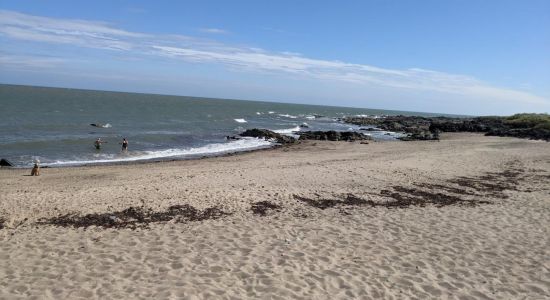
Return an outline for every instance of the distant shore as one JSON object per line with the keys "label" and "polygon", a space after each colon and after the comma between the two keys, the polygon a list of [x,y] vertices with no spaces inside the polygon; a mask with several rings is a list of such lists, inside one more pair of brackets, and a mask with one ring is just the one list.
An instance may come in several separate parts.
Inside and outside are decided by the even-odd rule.
{"label": "distant shore", "polygon": [[1,197],[0,209],[0,298],[28,297],[48,295],[53,298],[90,297],[213,297],[221,294],[238,298],[267,298],[279,296],[290,298],[411,298],[480,297],[505,299],[542,298],[550,293],[548,266],[542,263],[550,254],[549,236],[550,142],[463,133],[442,133],[441,141],[381,142],[351,142],[307,141],[293,146],[204,159],[152,163],[44,169],[39,177],[30,177],[26,169],[0,170]]}

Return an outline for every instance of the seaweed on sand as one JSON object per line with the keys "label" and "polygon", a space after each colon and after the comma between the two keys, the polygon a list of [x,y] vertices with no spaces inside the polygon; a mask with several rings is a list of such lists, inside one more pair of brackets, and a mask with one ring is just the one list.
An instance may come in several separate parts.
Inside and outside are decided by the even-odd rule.
{"label": "seaweed on sand", "polygon": [[[367,205],[373,207],[400,208],[404,208],[412,206],[425,206],[429,204],[438,207],[453,205],[475,206],[481,204],[488,204],[493,203],[486,199],[505,199],[509,197],[503,192],[507,190],[514,191],[523,191],[519,189],[521,180],[526,180],[523,169],[517,167],[519,161],[512,161],[507,164],[507,168],[500,172],[490,172],[477,176],[461,176],[442,183],[416,183],[412,187],[392,186],[391,189],[383,189],[378,193],[373,195],[392,200],[386,201],[375,201],[361,198],[351,194],[344,195],[338,199],[323,199],[317,194],[318,199],[308,198],[294,194],[294,198],[309,205],[316,208],[323,209],[341,206],[360,206]],[[536,179],[540,180],[544,180],[544,175],[537,174]],[[526,190],[527,193],[532,190]],[[469,196],[467,199],[463,196]]]}
{"label": "seaweed on sand", "polygon": [[469,200],[463,199],[457,196],[411,188],[407,188],[398,186],[392,186],[393,191],[387,190],[382,190],[379,195],[385,198],[391,198],[391,201],[375,201],[368,199],[364,199],[352,194],[347,194],[341,199],[315,199],[294,195],[294,198],[316,208],[323,209],[344,206],[366,206],[375,207],[398,208],[406,208],[412,206],[424,206],[428,204],[432,204],[438,207],[453,205],[466,205],[473,206],[479,204],[487,204],[491,202],[480,200]]}
{"label": "seaweed on sand", "polygon": [[42,219],[40,223],[64,227],[86,228],[90,226],[96,226],[106,228],[131,228],[144,227],[151,223],[164,222],[174,220],[177,222],[194,221],[199,221],[211,219],[217,219],[229,214],[216,207],[208,208],[204,210],[199,210],[189,205],[179,205],[171,206],[165,211],[154,211],[140,207],[130,207],[124,210],[120,211],[104,213],[88,214],[82,216],[75,214],[68,214],[48,219]]}
{"label": "seaweed on sand", "polygon": [[377,206],[383,206],[389,208],[405,208],[411,206],[424,206],[428,204],[434,205],[437,207],[441,207],[453,205],[460,205],[475,206],[479,204],[490,204],[490,201],[474,199],[475,200],[467,200],[455,195],[450,195],[437,192],[421,190],[416,188],[408,188],[397,186],[393,187],[393,192],[388,190],[383,190],[379,193],[385,197],[391,198],[395,201],[390,201],[378,204]]}
{"label": "seaweed on sand", "polygon": [[268,211],[271,210],[280,210],[281,206],[270,202],[268,201],[261,201],[259,202],[253,203],[251,207],[251,210],[254,214],[262,216],[266,216]]}
{"label": "seaweed on sand", "polygon": [[377,203],[373,202],[375,201],[363,199],[352,194],[346,194],[340,199],[314,199],[301,196],[297,195],[293,195],[294,198],[311,206],[321,209],[325,209],[334,207],[339,206],[358,206],[369,205],[373,206]]}

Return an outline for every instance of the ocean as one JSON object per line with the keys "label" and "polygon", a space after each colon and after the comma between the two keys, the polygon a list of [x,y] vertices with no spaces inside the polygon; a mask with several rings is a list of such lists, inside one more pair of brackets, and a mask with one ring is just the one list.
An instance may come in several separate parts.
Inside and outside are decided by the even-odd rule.
{"label": "ocean", "polygon": [[[393,115],[397,114],[420,115],[434,115],[427,113],[419,113],[383,110],[236,100],[86,90],[12,85],[0,84],[0,157],[8,160],[18,167],[31,167],[34,160],[40,160],[42,166],[66,166],[154,160],[195,158],[270,147],[275,146],[274,142],[251,138],[227,141],[226,136],[234,136],[249,128],[264,128],[291,135],[296,131],[313,130],[359,131],[359,127],[337,121],[341,117],[355,115]],[[394,133],[368,132],[376,139],[395,139]],[[120,151],[123,137],[129,141],[128,151]],[[105,142],[99,150],[95,149],[94,142],[98,138]],[[310,128],[299,128],[305,122]]]}

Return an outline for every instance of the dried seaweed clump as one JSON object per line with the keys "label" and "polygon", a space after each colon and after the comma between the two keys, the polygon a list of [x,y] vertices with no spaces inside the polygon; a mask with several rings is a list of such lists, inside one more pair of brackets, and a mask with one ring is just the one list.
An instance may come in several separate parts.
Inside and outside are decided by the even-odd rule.
{"label": "dried seaweed clump", "polygon": [[140,207],[130,207],[122,211],[94,214],[87,214],[82,216],[74,214],[68,214],[48,219],[42,219],[40,223],[64,227],[74,227],[78,228],[83,227],[96,226],[106,228],[133,228],[146,226],[151,223],[164,222],[174,220],[178,222],[195,221],[199,221],[211,219],[217,219],[229,214],[216,207],[208,208],[204,210],[199,210],[189,205],[179,205],[171,206],[165,211],[154,211]]}
{"label": "dried seaweed clump", "polygon": [[251,210],[254,214],[262,216],[266,216],[268,211],[272,210],[276,210],[276,211],[281,209],[281,206],[270,202],[268,201],[261,201],[259,202],[253,203],[251,207]]}

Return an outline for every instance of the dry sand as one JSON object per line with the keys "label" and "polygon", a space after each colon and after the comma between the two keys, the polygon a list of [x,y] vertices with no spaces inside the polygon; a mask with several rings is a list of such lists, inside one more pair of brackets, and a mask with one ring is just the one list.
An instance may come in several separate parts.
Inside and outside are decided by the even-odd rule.
{"label": "dry sand", "polygon": [[[466,134],[445,134],[441,142],[373,142],[367,144],[336,142],[308,142],[296,146],[209,159],[128,165],[43,169],[40,177],[26,176],[31,170],[0,170],[0,215],[5,221],[0,237],[0,299],[91,299],[244,299],[372,299],[550,299],[550,143],[537,141]],[[199,210],[214,207],[231,215],[203,221],[183,221],[181,216],[170,221],[138,224],[138,228],[64,227],[42,224],[68,213],[85,214],[115,212],[134,206],[143,210],[164,211],[171,206],[188,204]],[[252,213],[251,205],[264,200],[281,208],[266,210],[266,216]],[[318,199],[331,199],[340,203],[324,210],[310,205],[329,206],[336,202],[323,202]],[[116,226],[122,226],[122,219],[112,217]],[[402,207],[386,208],[393,203],[400,203]]]}

